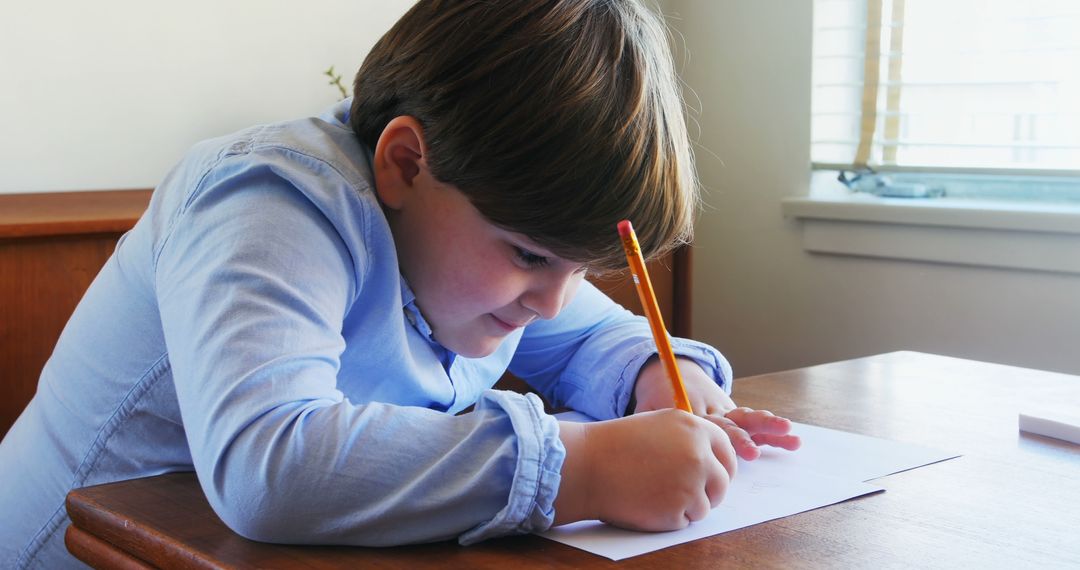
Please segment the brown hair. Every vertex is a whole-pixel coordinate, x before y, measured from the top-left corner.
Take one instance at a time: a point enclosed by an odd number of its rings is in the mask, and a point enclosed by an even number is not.
[[[460,189],[483,215],[498,226],[524,234],[562,258],[587,262],[599,269],[626,267],[615,225],[624,218],[633,221],[643,252],[649,257],[689,239],[699,195],[679,92],[664,27],[656,15],[635,0],[421,0],[376,43],[356,75],[350,121],[360,140],[373,149],[385,125],[395,116],[410,115],[423,124],[433,176]]]

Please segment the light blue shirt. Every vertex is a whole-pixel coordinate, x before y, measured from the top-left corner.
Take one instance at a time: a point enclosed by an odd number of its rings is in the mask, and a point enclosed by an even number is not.
[[[400,273],[390,230],[374,194],[369,152],[347,126],[348,100],[321,117],[257,127],[197,145],[157,188],[146,213],[121,241],[72,316],[40,378],[37,394],[0,446],[0,567],[64,567],[78,564],[64,550],[65,496],[71,488],[193,469],[213,509],[235,532],[258,541],[379,546],[457,538],[463,545],[499,535],[539,531],[550,527],[564,454],[557,424],[536,396],[489,390],[507,368],[528,381],[554,406],[574,408],[602,420],[623,415],[639,368],[655,352],[647,325],[586,283],[560,316],[513,333],[492,356],[476,359],[455,356],[436,342]],[[718,351],[697,342],[675,339],[676,352],[695,359],[729,391],[730,367]],[[474,412],[456,415],[475,403]]]

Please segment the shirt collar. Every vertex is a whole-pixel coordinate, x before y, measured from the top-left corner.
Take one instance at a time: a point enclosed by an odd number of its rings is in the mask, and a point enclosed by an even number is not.
[[[407,320],[436,350],[444,367],[448,373],[456,358],[456,354],[443,346],[434,338],[432,329],[417,307],[414,294],[403,275],[399,274],[402,305],[402,309]]]
[[[342,100],[327,109],[320,115],[320,119],[332,124],[335,124],[342,127],[348,127],[349,123],[349,116],[351,109],[352,97]]]
[[[408,321],[426,338],[433,342],[436,342],[433,337],[433,332],[430,326],[419,310],[415,302],[416,297],[403,275],[399,275],[400,279],[400,286],[403,311]]]

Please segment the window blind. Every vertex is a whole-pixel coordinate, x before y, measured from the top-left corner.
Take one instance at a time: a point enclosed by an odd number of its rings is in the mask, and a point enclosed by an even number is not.
[[[868,166],[876,170],[1056,174],[1080,175],[1080,1],[1066,0],[815,0],[812,95],[812,160],[816,168],[857,169]]]

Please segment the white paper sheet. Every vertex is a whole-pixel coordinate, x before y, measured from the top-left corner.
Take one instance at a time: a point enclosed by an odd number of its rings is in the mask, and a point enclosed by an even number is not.
[[[956,457],[958,454],[924,446],[888,440],[822,427],[793,422],[793,432],[801,437],[803,443],[800,450],[792,453],[763,447],[763,451],[777,452],[761,459],[778,463],[777,469],[790,473],[810,472],[861,481],[866,481]]]
[[[624,530],[595,521],[583,521],[551,529],[540,536],[615,560],[619,560],[702,538],[806,511],[883,490],[864,481],[951,458],[958,455],[922,446],[891,441],[793,422],[793,431],[803,439],[800,451],[792,452],[771,448],[762,448],[762,456],[751,462],[740,460],[736,476],[723,502],[704,519],[675,532],[647,533]],[[587,417],[572,414],[560,415],[560,419],[571,421],[588,421]]]

